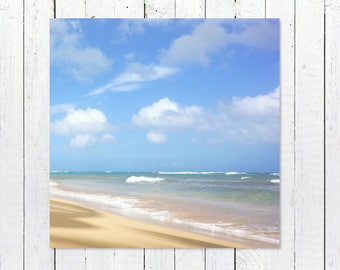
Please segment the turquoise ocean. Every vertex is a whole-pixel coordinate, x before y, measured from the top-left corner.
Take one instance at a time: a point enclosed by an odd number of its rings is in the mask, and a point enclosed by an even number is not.
[[[50,173],[50,184],[51,196],[75,201],[87,206],[111,212],[134,219],[169,227],[202,234],[217,238],[250,245],[256,247],[279,247],[280,239],[280,178],[279,173],[223,172],[78,172],[55,172]]]

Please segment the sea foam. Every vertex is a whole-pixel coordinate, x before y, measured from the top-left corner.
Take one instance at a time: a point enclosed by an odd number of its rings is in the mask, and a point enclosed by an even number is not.
[[[230,171],[232,172],[226,172],[225,175],[233,175],[246,174],[243,172],[234,172]]]
[[[153,177],[137,176],[131,176],[126,179],[127,184],[128,183],[132,183],[143,182],[157,182],[165,180],[163,179],[165,178],[157,177]]]
[[[273,179],[269,181],[272,183],[280,183],[280,179]]]
[[[198,172],[186,171],[182,171],[180,172],[158,172],[158,174],[162,174],[175,175],[198,175],[203,174],[201,175],[213,174],[217,174],[222,172],[215,172],[211,171],[207,172]]]
[[[50,181],[50,186],[53,186],[51,187],[55,186],[59,186],[59,184],[53,181]]]

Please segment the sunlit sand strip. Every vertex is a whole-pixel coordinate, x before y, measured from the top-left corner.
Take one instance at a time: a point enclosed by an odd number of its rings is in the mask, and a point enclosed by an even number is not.
[[[156,225],[138,221],[107,212],[87,207],[77,203],[55,198],[51,198],[50,203],[51,214],[50,218],[51,222],[50,231],[50,246],[54,248],[68,248],[87,247],[110,248],[179,248],[218,247],[230,247],[243,248],[250,247],[245,245],[222,240],[207,236],[164,227]]]

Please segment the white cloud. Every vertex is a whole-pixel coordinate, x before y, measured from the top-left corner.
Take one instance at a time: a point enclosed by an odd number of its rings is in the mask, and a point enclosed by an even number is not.
[[[70,146],[74,148],[86,148],[96,143],[97,140],[95,136],[88,134],[79,134],[72,138],[71,138],[70,142]]]
[[[99,49],[94,47],[84,45],[83,37],[83,33],[79,23],[79,21],[71,20],[58,19],[51,21],[51,64],[55,65],[69,73],[75,78],[80,81],[90,81],[95,77],[109,70],[113,62]]]
[[[125,71],[118,75],[105,85],[91,91],[88,95],[97,95],[109,92],[127,92],[142,88],[148,82],[168,78],[179,72],[179,64],[198,64],[204,66],[209,65],[212,61],[212,56],[222,48],[230,44],[239,44],[244,46],[268,49],[269,48],[274,48],[278,49],[279,31],[277,26],[272,21],[252,20],[250,23],[246,22],[234,24],[229,21],[218,19],[207,19],[193,25],[193,29],[191,33],[185,34],[179,37],[172,42],[168,49],[161,51],[158,63],[144,64],[137,62],[133,62],[136,56],[134,52],[130,52],[125,55],[126,62],[129,62]],[[150,25],[160,25],[164,26],[165,22],[156,20],[122,20],[118,32],[127,35],[139,35],[144,33],[146,27]],[[83,59],[83,57],[78,58]]]
[[[166,135],[160,132],[153,131],[149,131],[146,136],[148,141],[156,144],[162,144],[166,142],[167,140],[167,139]]]
[[[113,127],[108,121],[104,113],[99,110],[94,109],[90,108],[85,109],[87,110],[68,110],[66,115],[63,119],[53,122],[51,126],[52,131],[57,134],[64,135],[79,134],[83,134],[102,133],[113,129]]]
[[[220,25],[218,20],[207,20],[198,25],[191,34],[183,35],[176,39],[171,45],[169,49],[163,52],[161,57],[163,62],[169,64],[193,63],[202,65],[206,65],[210,63],[210,58],[209,54],[224,46],[227,40],[228,36],[222,26]]]
[[[246,20],[237,28],[239,29],[235,29],[231,36],[231,40],[232,42],[246,46],[253,47],[260,49],[271,50],[279,50],[279,46],[280,38],[279,34],[280,30],[278,24],[279,20],[260,20],[255,19],[251,20]]]
[[[220,102],[218,106],[218,113],[207,115],[203,125],[200,126],[201,129],[217,131],[218,135],[218,140],[222,141],[230,139],[248,143],[258,142],[273,143],[279,141],[280,107],[280,97],[279,88],[276,88],[275,90],[269,93],[252,97],[251,96],[241,97],[234,97],[230,103]]]
[[[250,116],[254,118],[269,117],[276,119],[279,115],[279,99],[280,97],[279,88],[276,88],[274,91],[267,94],[255,96],[255,97],[248,96],[241,98],[234,97],[231,105],[231,109],[238,115]]]
[[[279,87],[274,90],[266,94],[256,96],[234,97],[230,102],[220,101],[215,108],[204,108],[197,106],[189,106],[183,107],[167,98],[166,97],[148,106],[141,108],[139,112],[132,117],[132,123],[137,126],[142,128],[162,130],[175,130],[181,132],[184,128],[192,130],[195,135],[192,140],[198,142],[200,138],[209,143],[221,143],[227,141],[254,143],[260,142],[265,143],[276,143],[279,139],[279,108],[280,100]],[[166,135],[160,132],[150,131],[146,136],[149,141],[160,139],[160,142],[162,137],[157,135]],[[164,142],[167,140],[165,136]]]
[[[134,125],[141,127],[147,127],[170,128],[176,128],[180,127],[182,128],[191,127],[197,123],[198,118],[202,113],[202,108],[195,106],[181,107],[176,103],[166,97],[154,103],[150,106],[145,107],[140,110],[137,114],[132,117],[132,121]]]
[[[167,64],[198,64],[204,66],[209,65],[212,60],[211,58],[214,52],[216,52],[222,48],[231,44],[238,44],[244,46],[261,49],[279,50],[279,26],[272,20],[254,20],[234,23],[229,21],[217,19],[208,19],[197,25],[191,33],[183,35],[174,40],[171,45],[167,50],[163,50],[161,54],[161,62]]]
[[[98,142],[101,143],[110,143],[115,141],[115,139],[109,132],[116,130],[117,128],[110,123],[107,119],[104,113],[96,109],[88,108],[85,110],[77,109],[71,109],[67,110],[64,118],[55,121],[51,123],[51,132],[58,135],[68,136],[72,136],[70,142],[70,146],[76,148],[82,148],[90,146]]]
[[[154,65],[143,65],[140,63],[134,62],[129,65],[126,71],[122,73],[115,78],[110,82],[104,86],[96,89],[90,92],[89,95],[96,95],[101,94],[107,92],[125,92],[135,90],[143,87],[143,83],[157,80],[164,79],[173,75],[179,71],[175,68],[166,66]]]

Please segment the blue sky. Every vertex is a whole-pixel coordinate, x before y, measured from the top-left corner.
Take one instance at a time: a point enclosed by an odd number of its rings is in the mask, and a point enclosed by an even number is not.
[[[279,172],[279,128],[280,124],[279,61],[279,21],[275,19],[223,19],[104,19],[53,19],[51,23],[51,73],[50,77],[51,127],[51,170],[88,171],[219,171]]]

